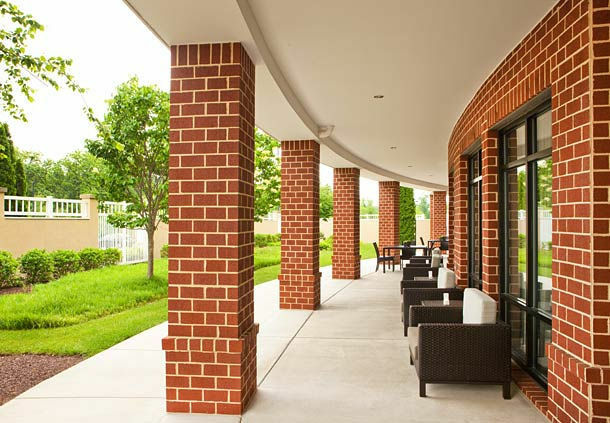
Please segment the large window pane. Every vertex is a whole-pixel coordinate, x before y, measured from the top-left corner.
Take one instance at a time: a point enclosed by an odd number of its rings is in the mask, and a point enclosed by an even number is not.
[[[538,322],[538,336],[537,343],[536,362],[536,366],[539,371],[545,375],[547,375],[548,367],[546,352],[546,345],[551,343],[551,325],[544,321],[540,320]]]
[[[546,311],[551,312],[552,268],[552,175],[552,162],[550,158],[537,162],[537,250],[537,307]]]
[[[472,187],[471,215],[472,223],[472,273],[478,278],[480,271],[480,264],[481,260],[480,253],[480,238],[481,234],[480,221],[479,198],[480,194],[479,189],[479,184],[475,183]]]
[[[508,293],[519,298],[526,299],[527,276],[527,204],[526,181],[526,166],[521,166],[507,171],[507,217],[508,223],[507,234],[508,270]]]
[[[551,111],[549,110],[536,118],[536,126],[537,138],[536,142],[537,146],[537,151],[541,151],[552,147],[552,142],[551,117]]]
[[[522,310],[518,307],[512,304],[509,304],[507,309],[509,322],[511,329],[511,340],[513,353],[525,359],[527,349],[526,326],[526,322],[527,316],[526,312]]]
[[[527,153],[526,132],[526,128],[525,124],[507,133],[505,140],[506,140],[507,154],[507,158],[506,162],[509,163],[515,160],[525,157]]]

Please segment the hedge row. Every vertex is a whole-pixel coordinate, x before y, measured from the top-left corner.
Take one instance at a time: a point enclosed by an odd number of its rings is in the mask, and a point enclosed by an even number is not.
[[[78,252],[67,250],[59,250],[49,253],[42,249],[33,249],[24,254],[17,260],[8,251],[0,251],[0,287],[18,286],[24,283],[29,284],[44,283],[81,270],[88,270],[116,264],[121,261],[121,252],[117,249],[110,249],[86,248]]]

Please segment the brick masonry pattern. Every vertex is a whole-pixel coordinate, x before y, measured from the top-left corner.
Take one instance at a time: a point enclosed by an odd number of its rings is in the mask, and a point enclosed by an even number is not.
[[[430,239],[438,239],[442,236],[447,236],[447,191],[433,191],[430,196]]]
[[[553,422],[608,422],[610,415],[610,246],[609,169],[610,103],[609,99],[610,75],[610,8],[607,0],[561,0],[553,8],[500,64],[480,88],[456,124],[449,143],[451,201],[450,210],[451,231],[455,238],[453,264],[460,278],[466,276],[461,270],[467,221],[458,215],[464,187],[460,179],[464,166],[464,155],[475,141],[481,141],[483,158],[489,161],[483,165],[484,195],[494,198],[496,167],[493,163],[498,145],[489,129],[544,90],[550,88],[552,100],[553,196],[552,343],[547,346],[549,365],[548,409],[547,416]],[[489,239],[484,246],[490,254],[495,250],[495,203],[484,204],[484,229]],[[490,292],[495,292],[497,276],[495,260],[488,258],[484,270],[484,284]]]
[[[399,201],[400,185],[398,181],[379,181],[379,244],[380,254],[383,254],[383,247],[397,245],[400,243],[399,236]]]
[[[360,168],[335,168],[333,182],[333,244],[332,267],[332,277],[336,279],[360,279],[360,198],[359,194],[360,188]]]
[[[319,237],[319,184],[320,146],[315,140],[298,140],[294,141],[282,141],[281,174],[281,270],[278,278],[280,282],[280,309],[317,309],[320,304]]]
[[[181,45],[171,47],[169,229],[168,335],[162,343],[166,358],[166,403],[168,412],[223,414],[240,414],[256,389],[256,339],[258,328],[253,319],[253,246],[254,94],[255,67],[240,43]]]

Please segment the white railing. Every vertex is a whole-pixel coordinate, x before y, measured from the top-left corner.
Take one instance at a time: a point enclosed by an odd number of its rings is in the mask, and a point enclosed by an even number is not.
[[[360,217],[361,220],[378,220],[379,216],[378,214],[361,214]]]
[[[98,225],[98,247],[102,249],[113,248],[118,248],[121,252],[122,259],[121,264],[127,264],[147,261],[148,255],[147,232],[143,229],[137,229],[117,228],[111,225],[108,221],[108,216],[114,213],[125,211],[128,205],[126,202],[104,202],[99,206]]]
[[[37,197],[4,196],[4,213],[5,217],[35,218],[76,218],[85,219],[89,217],[88,200],[57,199],[52,197],[41,198]]]

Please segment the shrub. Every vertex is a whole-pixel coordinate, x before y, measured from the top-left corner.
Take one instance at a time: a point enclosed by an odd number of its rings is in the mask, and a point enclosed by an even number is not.
[[[24,276],[26,282],[32,284],[41,283],[45,283],[49,281],[53,278],[54,268],[53,260],[50,254],[44,250],[38,249],[33,249],[24,254],[20,259],[20,269]]]
[[[165,244],[161,247],[160,252],[160,257],[163,258],[168,258],[169,254],[169,248],[168,244]]]
[[[18,261],[14,259],[10,252],[6,251],[0,251],[0,287],[10,287],[14,286],[19,285],[19,280],[17,277]]]
[[[329,251],[333,249],[333,237],[332,235],[325,239],[320,241],[320,250],[329,250]]]
[[[281,240],[281,234],[255,234],[254,239],[255,247],[266,247],[272,245],[278,245]]]
[[[53,261],[54,269],[54,277],[59,278],[67,274],[72,273],[79,271],[81,267],[79,255],[75,252],[71,250],[57,250],[50,254]]]
[[[79,252],[79,256],[81,264],[84,270],[89,270],[98,268],[103,266],[104,260],[103,254],[101,249],[96,248],[85,248]]]
[[[109,248],[101,251],[102,255],[102,261],[103,266],[109,266],[118,264],[121,260],[122,255],[120,250],[115,248]]]

